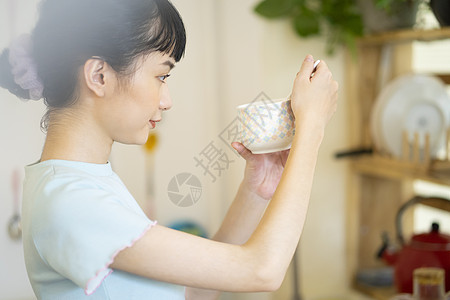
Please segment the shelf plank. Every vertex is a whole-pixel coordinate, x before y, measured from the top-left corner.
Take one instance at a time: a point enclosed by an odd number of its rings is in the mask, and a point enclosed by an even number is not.
[[[379,288],[375,287],[371,287],[359,284],[354,284],[354,289],[359,292],[369,296],[377,300],[388,300],[392,298],[393,296],[397,294],[395,288],[393,287]]]
[[[439,77],[442,81],[448,85],[450,85],[450,75],[446,74],[436,74],[435,76]]]
[[[361,157],[354,160],[351,164],[352,167],[357,173],[375,176],[384,178],[388,178],[398,180],[402,180],[406,178],[416,180],[421,180],[426,181],[432,183],[443,185],[450,185],[450,180],[449,173],[445,172],[438,172],[426,171],[418,169],[417,170],[406,168],[401,168],[397,166],[380,163],[380,161],[369,156],[367,157]]]
[[[450,39],[450,27],[446,27],[442,28],[429,30],[416,30],[412,29],[404,30],[400,30],[385,32],[378,34],[374,34],[362,37],[358,40],[359,46],[372,46],[388,44],[393,44],[404,43],[414,41],[433,41],[446,39]]]

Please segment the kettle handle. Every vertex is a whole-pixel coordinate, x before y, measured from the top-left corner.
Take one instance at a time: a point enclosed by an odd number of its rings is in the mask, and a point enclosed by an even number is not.
[[[405,241],[403,235],[402,216],[405,210],[412,206],[416,204],[423,204],[450,212],[450,199],[439,197],[428,197],[416,196],[402,205],[398,211],[396,217],[396,233],[398,242],[402,245],[405,245]]]

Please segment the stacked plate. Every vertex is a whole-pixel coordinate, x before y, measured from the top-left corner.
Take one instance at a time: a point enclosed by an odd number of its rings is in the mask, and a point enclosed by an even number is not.
[[[371,131],[376,150],[389,153],[398,158],[402,157],[402,135],[404,131],[408,132],[408,136],[410,147],[412,147],[415,132],[419,133],[419,147],[423,150],[425,143],[425,135],[429,133],[430,151],[431,158],[436,158],[443,149],[446,136],[446,131],[450,126],[450,98],[447,92],[445,84],[437,77],[425,75],[406,75],[395,79],[384,88],[377,98],[372,111],[371,120]]]

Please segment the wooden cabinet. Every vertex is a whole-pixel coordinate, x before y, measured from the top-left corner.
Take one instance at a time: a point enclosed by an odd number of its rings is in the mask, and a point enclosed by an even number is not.
[[[374,155],[356,157],[351,160],[350,181],[347,214],[347,247],[349,270],[348,276],[354,279],[358,270],[382,266],[383,262],[376,259],[375,255],[381,244],[381,232],[388,232],[392,240],[395,238],[395,216],[401,204],[414,196],[413,182],[418,179],[450,186],[450,172],[442,172],[438,173],[431,171],[427,168],[415,168],[413,164],[405,165],[389,159],[383,161],[375,151]],[[347,69],[346,88],[350,112],[349,127],[351,134],[351,143],[354,147],[373,148],[373,144],[370,132],[370,118],[374,102],[383,85],[383,82],[412,71],[413,41],[432,41],[444,39],[450,39],[450,28],[434,30],[424,31],[416,31],[410,30],[385,33],[380,35],[363,37],[358,43],[358,57],[356,58],[349,54],[347,58]],[[376,299],[387,299],[396,292],[393,288],[383,289],[370,288],[358,286],[354,280],[356,288],[370,295]],[[405,236],[411,236],[413,219],[411,213],[404,215]],[[450,64],[447,73],[437,75],[450,85]],[[390,53],[390,61],[386,62],[386,51]]]

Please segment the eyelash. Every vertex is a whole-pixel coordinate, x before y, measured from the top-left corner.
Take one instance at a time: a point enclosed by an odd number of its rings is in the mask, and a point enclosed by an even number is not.
[[[158,76],[158,78],[163,82],[165,82],[166,79],[172,75],[170,74],[166,74],[168,75]]]

